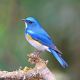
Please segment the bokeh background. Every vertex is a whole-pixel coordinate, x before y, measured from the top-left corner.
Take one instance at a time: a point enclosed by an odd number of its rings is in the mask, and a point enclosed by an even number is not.
[[[52,56],[50,53],[46,52],[43,54],[40,55],[46,60],[50,60],[49,61],[48,67],[55,73],[56,77],[57,80],[79,80],[80,78],[80,0],[0,0],[0,69],[2,70],[6,70],[10,71],[18,69],[19,69],[20,65],[22,68],[26,66],[26,65],[31,67],[32,65],[29,64],[27,60],[28,59],[27,55],[35,50],[25,39],[24,36],[24,23],[20,20],[23,18],[25,18],[29,16],[32,16],[38,19],[38,20],[44,28],[54,40],[55,43],[59,49],[63,52],[63,56],[67,62],[68,62],[69,66],[67,69],[63,69],[59,64]]]

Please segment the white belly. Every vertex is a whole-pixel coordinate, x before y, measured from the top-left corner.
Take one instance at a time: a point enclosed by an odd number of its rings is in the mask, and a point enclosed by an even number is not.
[[[39,45],[40,44],[36,44],[38,43],[32,40],[28,41],[28,42],[37,49],[41,51],[44,51],[48,49],[49,48],[41,44]]]
[[[27,35],[25,36],[27,41],[33,46],[37,49],[41,51],[43,51],[47,50],[48,52],[48,47],[41,44],[39,42],[32,39],[31,39],[29,35]]]

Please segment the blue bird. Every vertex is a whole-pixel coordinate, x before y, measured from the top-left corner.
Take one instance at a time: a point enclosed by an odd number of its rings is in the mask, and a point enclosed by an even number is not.
[[[61,54],[62,54],[61,51],[60,52],[54,43],[51,38],[48,34],[42,27],[40,24],[35,18],[31,17],[27,17],[26,19],[22,19],[25,23],[25,37],[28,42],[38,50],[41,51],[49,51],[57,60],[61,65],[63,68],[68,67],[68,65],[62,57]]]

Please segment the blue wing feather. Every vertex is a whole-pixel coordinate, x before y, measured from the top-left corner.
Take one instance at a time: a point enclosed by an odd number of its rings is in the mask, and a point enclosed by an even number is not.
[[[58,50],[54,43],[50,37],[45,30],[41,27],[36,27],[36,29],[34,28],[27,29],[26,28],[25,33],[27,33],[32,36],[33,39],[39,42],[44,45],[49,47],[53,49],[59,53],[61,54],[62,52]]]
[[[53,43],[50,37],[47,35],[43,33],[37,32],[35,32],[28,30],[27,33],[32,36],[33,39],[37,41],[46,46],[50,47]]]

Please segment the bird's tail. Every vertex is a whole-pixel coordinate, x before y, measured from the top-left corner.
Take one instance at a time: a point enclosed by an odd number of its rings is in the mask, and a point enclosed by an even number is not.
[[[55,58],[56,58],[63,68],[68,67],[68,65],[64,59],[63,59],[59,53],[54,50],[50,48],[49,49],[50,51]]]

